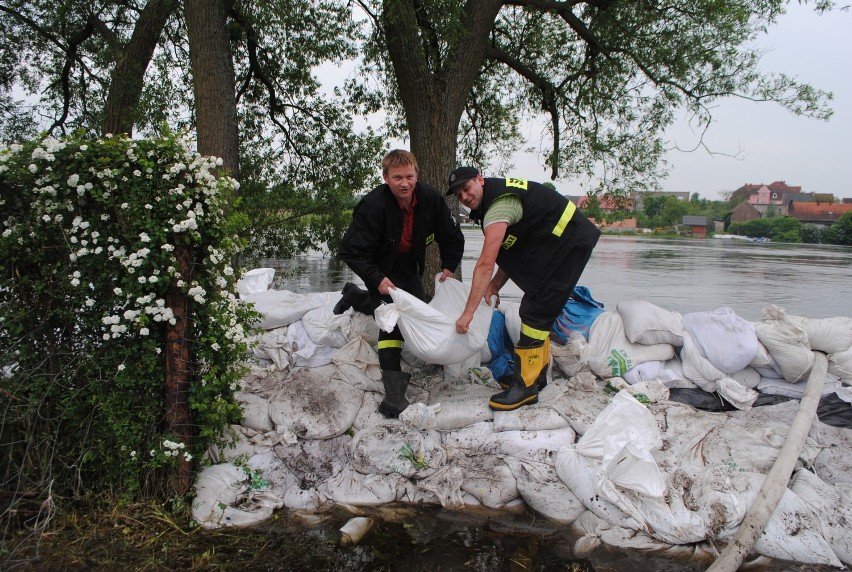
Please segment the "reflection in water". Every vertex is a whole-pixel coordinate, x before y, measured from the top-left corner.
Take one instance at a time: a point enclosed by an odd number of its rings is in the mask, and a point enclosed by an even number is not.
[[[778,304],[792,314],[815,318],[852,315],[852,248],[848,247],[762,243],[720,239],[655,239],[634,237],[602,236],[579,283],[591,289],[593,297],[612,310],[621,300],[644,299],[665,308],[683,313],[710,310],[727,305],[742,317],[754,321],[761,320],[761,309],[768,303]],[[340,261],[318,252],[286,260],[258,260],[252,267],[262,266],[276,268],[275,288],[302,292],[339,290],[346,281],[362,282]],[[462,267],[463,279],[469,280],[482,245],[482,232],[474,228],[465,228],[466,247]],[[522,292],[511,282],[503,289],[502,298],[519,301]]]

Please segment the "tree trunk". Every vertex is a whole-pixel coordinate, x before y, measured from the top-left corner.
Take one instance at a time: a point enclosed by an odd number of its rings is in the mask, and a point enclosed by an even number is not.
[[[236,80],[226,24],[227,7],[224,0],[186,0],[185,7],[194,90],[198,148],[199,153],[206,156],[214,156],[222,159],[224,170],[235,179],[239,179],[239,145],[235,89]]]
[[[105,106],[101,132],[114,134],[123,133],[131,136],[137,116],[136,110],[142,93],[144,76],[166,22],[178,4],[178,0],[150,0],[141,13],[129,42],[123,49],[114,69]]]
[[[191,324],[190,319],[191,301],[174,280],[167,291],[166,306],[172,310],[175,320],[175,325],[167,325],[166,337],[164,414],[166,425],[166,431],[173,433],[178,441],[187,444],[187,451],[191,451],[192,435],[192,419],[188,399],[192,376],[191,357]],[[171,493],[180,495],[186,492],[191,484],[192,464],[181,455],[177,460],[178,465],[170,480]],[[181,278],[185,283],[191,283],[192,257],[190,247],[186,244],[177,241],[175,253]]]
[[[442,63],[437,52],[430,52],[418,29],[415,0],[385,0],[382,21],[388,49],[405,114],[411,142],[411,150],[417,158],[420,169],[420,179],[444,192],[448,173],[456,167],[457,133],[466,100],[472,88],[485,57],[489,33],[502,4],[502,0],[469,0],[464,32],[458,43],[448,53]],[[427,254],[427,265],[424,275],[424,284],[428,295],[434,294],[434,277],[441,269],[437,248],[432,248]],[[452,197],[447,200],[456,218],[459,211],[458,201]],[[461,277],[459,269],[455,276]]]

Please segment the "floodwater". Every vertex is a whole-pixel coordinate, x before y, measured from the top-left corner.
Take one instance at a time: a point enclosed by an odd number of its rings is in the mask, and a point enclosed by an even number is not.
[[[608,309],[614,309],[620,301],[642,299],[681,313],[711,310],[727,305],[746,320],[760,321],[762,307],[771,303],[783,307],[791,314],[815,318],[852,315],[852,248],[846,247],[761,243],[730,239],[657,239],[645,237],[602,236],[580,281]],[[340,570],[557,570],[626,572],[636,570],[705,570],[709,563],[680,561],[634,551],[611,550],[602,547],[580,559],[572,553],[575,539],[565,527],[550,523],[528,511],[519,514],[493,513],[486,515],[453,512],[434,507],[423,507],[403,518],[388,518],[382,509],[373,510],[379,524],[340,561]],[[252,266],[276,268],[276,277],[272,287],[300,292],[337,291],[348,281],[362,283],[342,262],[317,252],[288,260],[258,260]],[[463,280],[469,280],[483,241],[479,229],[465,228],[466,250],[462,268]],[[830,570],[824,567],[774,562],[754,567],[769,572]],[[312,531],[332,544],[345,518],[337,517]],[[510,282],[501,293],[503,299],[520,300],[521,291]]]
[[[737,239],[656,239],[643,236],[602,236],[578,284],[589,288],[593,297],[604,304],[606,309],[614,309],[619,302],[638,299],[645,300],[667,309],[684,313],[730,307],[743,319],[761,321],[763,307],[768,304],[778,305],[790,314],[813,318],[852,316],[852,247],[751,242]],[[276,268],[275,288],[302,292],[339,290],[347,280],[362,283],[343,263],[320,253],[312,253],[289,260],[260,260],[257,265]],[[466,247],[462,268],[462,280],[469,280],[482,244],[482,232],[474,228],[465,228]],[[523,293],[510,281],[501,292],[502,299],[518,301]]]

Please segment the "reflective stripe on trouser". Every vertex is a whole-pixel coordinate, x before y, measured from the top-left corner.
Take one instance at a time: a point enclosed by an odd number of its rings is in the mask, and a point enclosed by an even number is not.
[[[384,371],[401,371],[401,352],[404,342],[401,332],[397,326],[391,333],[380,330],[378,338],[378,355],[380,368]]]

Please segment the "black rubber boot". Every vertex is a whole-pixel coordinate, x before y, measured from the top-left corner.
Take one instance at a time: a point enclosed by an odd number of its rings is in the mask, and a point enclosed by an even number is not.
[[[515,347],[515,364],[512,381],[508,388],[492,397],[489,401],[489,407],[495,410],[506,411],[516,409],[524,405],[538,403],[539,381],[542,377],[546,386],[546,377],[549,360],[549,344],[545,343],[537,347],[525,348]]]
[[[378,411],[386,417],[395,418],[409,406],[405,393],[410,380],[411,374],[399,371],[383,371],[382,376],[385,392],[385,397],[378,407]]]
[[[357,311],[362,311],[369,306],[369,293],[350,282],[347,282],[342,289],[342,297],[338,303],[333,307],[333,313],[337,315],[341,314],[350,308],[353,308]]]

